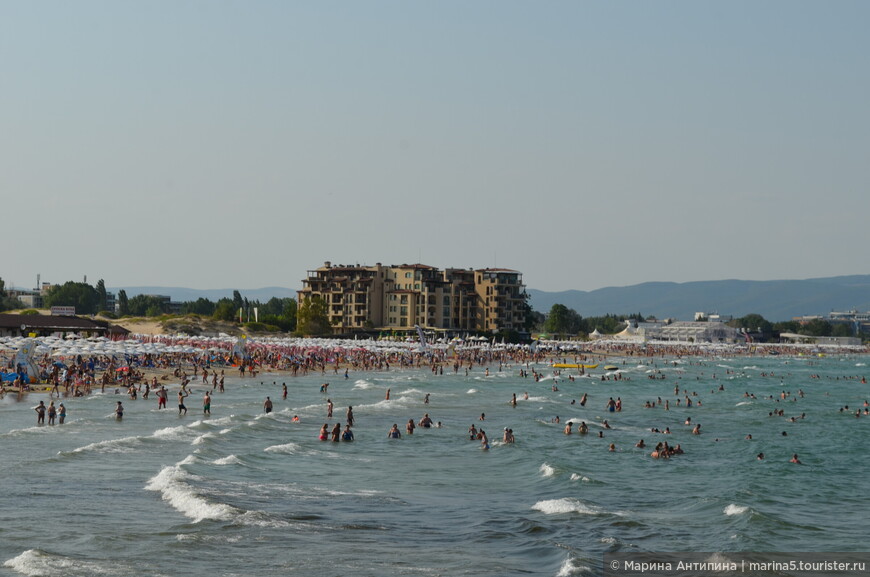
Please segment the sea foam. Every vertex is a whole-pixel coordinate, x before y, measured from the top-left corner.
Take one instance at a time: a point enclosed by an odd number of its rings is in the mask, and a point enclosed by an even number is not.
[[[571,498],[564,498],[560,499],[544,500],[536,502],[532,507],[533,510],[537,510],[549,515],[554,514],[576,513],[587,515],[597,515],[606,513],[600,508],[588,505],[577,499]]]
[[[238,511],[229,505],[210,502],[201,496],[186,482],[190,477],[180,466],[180,465],[164,467],[158,474],[151,478],[146,486],[146,490],[160,492],[164,500],[181,513],[196,522],[204,520],[230,520],[238,515]]]
[[[729,504],[724,508],[723,513],[728,516],[740,515],[747,512],[749,508],[745,506],[741,506],[734,504]]]
[[[117,561],[103,563],[99,563],[52,554],[36,549],[29,549],[17,556],[4,562],[3,566],[11,569],[23,575],[37,577],[59,574],[73,576],[106,575],[116,574],[119,568]]]

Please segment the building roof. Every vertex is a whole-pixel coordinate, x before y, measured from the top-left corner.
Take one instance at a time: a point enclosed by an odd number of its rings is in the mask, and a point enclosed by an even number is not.
[[[31,315],[9,314],[0,314],[0,330],[29,330],[33,329],[40,330],[69,331],[89,331],[104,332],[108,330],[108,323],[102,323],[79,317],[68,316]]]

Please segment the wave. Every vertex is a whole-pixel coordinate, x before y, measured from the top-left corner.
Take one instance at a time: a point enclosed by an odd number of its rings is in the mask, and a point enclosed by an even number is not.
[[[264,449],[264,452],[270,453],[289,454],[296,454],[300,453],[301,448],[299,444],[290,442],[285,444],[269,446]]]
[[[215,438],[216,435],[213,433],[206,433],[199,436],[194,439],[191,443],[193,445],[200,445],[206,442],[207,440]]]
[[[354,384],[353,389],[361,389],[365,390],[375,386],[373,383],[365,379],[358,379]]]
[[[740,515],[749,511],[749,507],[733,504],[729,504],[724,508],[723,513],[727,516],[733,516]]]
[[[144,489],[161,493],[162,499],[195,523],[205,520],[211,520],[228,521],[238,517],[242,512],[228,505],[220,503],[214,503],[199,495],[187,481],[192,477],[181,468],[184,461],[176,465],[164,467],[159,473],[150,479]]]
[[[229,455],[229,456],[217,459],[211,462],[214,464],[217,465],[241,465],[242,461],[235,455]]]
[[[556,577],[567,577],[580,574],[593,574],[593,569],[588,566],[580,564],[579,560],[575,558],[567,557],[560,567],[558,572],[556,573]]]
[[[608,513],[599,507],[588,505],[578,499],[572,498],[563,498],[561,499],[555,499],[539,501],[532,506],[532,510],[537,510],[549,515],[554,514],[576,513],[586,515],[602,515]]]
[[[61,451],[57,453],[58,456],[71,455],[75,455],[89,452],[104,453],[129,453],[142,444],[142,437],[132,436],[112,439],[96,442],[68,451]]]
[[[37,549],[29,549],[15,557],[4,562],[3,566],[23,575],[37,577],[59,574],[73,576],[85,576],[117,574],[118,570],[118,561],[95,562],[53,554]]]

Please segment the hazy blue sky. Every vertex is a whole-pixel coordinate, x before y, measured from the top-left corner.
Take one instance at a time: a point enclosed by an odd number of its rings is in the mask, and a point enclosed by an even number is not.
[[[439,267],[500,267],[520,270],[528,287],[545,290],[590,289],[657,281],[792,279],[867,273],[870,149],[869,2],[748,1],[744,2],[414,1],[0,1],[0,180],[4,226],[0,275],[8,285],[31,287],[36,281],[105,280],[107,287],[151,285],[214,288],[299,287],[307,272],[327,260],[341,264],[423,263]]]

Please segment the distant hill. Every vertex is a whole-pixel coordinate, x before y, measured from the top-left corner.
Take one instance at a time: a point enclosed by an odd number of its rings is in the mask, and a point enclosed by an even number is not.
[[[756,313],[773,322],[789,320],[797,316],[812,315],[824,315],[834,310],[870,310],[870,274],[801,280],[756,281],[731,280],[690,282],[684,283],[652,282],[625,287],[609,287],[586,292],[573,290],[557,292],[550,292],[528,289],[531,307],[537,312],[548,313],[553,304],[562,304],[584,317],[620,314],[640,313],[646,316],[691,320],[696,312],[716,313],[738,317]]]
[[[107,287],[108,291],[117,294],[119,290],[124,289],[128,298],[141,294],[148,295],[158,295],[169,296],[174,302],[188,302],[203,298],[215,302],[223,298],[233,298],[233,291],[238,290],[242,297],[252,301],[258,301],[264,304],[273,297],[282,298],[296,298],[296,291],[286,287],[269,287],[257,289],[195,289],[176,287],[149,287]]]

